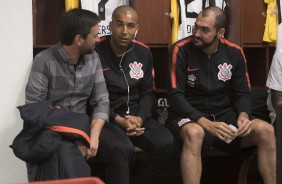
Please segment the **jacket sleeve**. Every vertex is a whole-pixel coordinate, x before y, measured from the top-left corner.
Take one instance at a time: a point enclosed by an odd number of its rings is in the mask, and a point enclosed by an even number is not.
[[[237,56],[233,57],[237,59],[237,66],[234,72],[233,71],[232,82],[232,87],[234,91],[234,96],[236,103],[236,109],[238,113],[245,112],[250,116],[251,114],[252,109],[251,104],[250,83],[249,77],[247,69],[247,65],[245,57],[242,49],[240,49],[236,54]]]
[[[29,77],[27,84],[25,93],[26,101],[27,104],[36,102],[46,100],[48,91],[48,78],[49,78],[48,74],[49,74],[48,70],[49,70],[46,64],[46,63],[41,56],[41,54],[39,54],[34,58]]]
[[[148,58],[147,68],[143,68],[144,74],[141,85],[139,87],[139,92],[140,96],[139,105],[138,109],[137,116],[141,117],[143,121],[145,121],[152,116],[151,111],[153,106],[154,100],[154,95],[153,88],[154,90],[153,66],[153,60],[151,52],[149,50],[148,54],[147,58]]]
[[[176,113],[181,117],[185,118],[189,118],[194,121],[197,122],[200,117],[204,116],[198,111],[186,100],[185,95],[185,87],[187,78],[186,73],[186,69],[185,60],[188,58],[184,58],[181,48],[179,48],[176,44],[171,47],[169,55],[169,72],[168,70],[169,77],[168,94],[169,100],[170,110]]]
[[[100,60],[97,53],[95,51],[95,63],[97,63],[96,69],[94,77],[94,83],[93,83],[91,95],[89,100],[91,107],[92,110],[93,108],[92,115],[92,120],[95,119],[102,119],[106,121],[109,121],[109,96],[104,77]]]

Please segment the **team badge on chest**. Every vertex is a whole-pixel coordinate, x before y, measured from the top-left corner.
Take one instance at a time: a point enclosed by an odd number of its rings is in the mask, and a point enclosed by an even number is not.
[[[143,70],[141,69],[143,65],[142,63],[137,63],[135,60],[134,62],[129,64],[130,70],[131,68],[130,73],[130,77],[139,80],[137,79],[143,78]]]
[[[224,82],[231,79],[232,74],[231,69],[232,69],[232,65],[231,64],[223,63],[223,66],[222,64],[218,65],[219,72],[218,73],[218,79],[224,81]]]

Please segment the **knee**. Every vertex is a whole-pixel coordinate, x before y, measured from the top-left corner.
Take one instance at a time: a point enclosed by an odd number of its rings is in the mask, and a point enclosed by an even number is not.
[[[181,131],[181,137],[183,141],[184,144],[192,144],[201,145],[203,141],[205,134],[205,133],[202,127],[196,124],[189,124],[185,126],[184,126]]]
[[[120,141],[112,141],[108,144],[110,144],[109,150],[108,151],[109,155],[113,155],[116,160],[118,156],[120,160],[121,159],[124,160],[124,159],[129,160],[133,160],[134,158],[135,150],[133,145],[131,144],[126,144]]]
[[[254,130],[257,135],[256,135],[258,143],[258,144],[262,143],[271,145],[271,144],[275,143],[275,134],[274,127],[270,124],[261,120],[256,120],[255,125],[255,126]]]

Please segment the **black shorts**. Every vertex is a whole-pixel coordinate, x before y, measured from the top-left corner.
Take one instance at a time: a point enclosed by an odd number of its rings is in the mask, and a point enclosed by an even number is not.
[[[227,143],[215,137],[209,133],[205,130],[205,136],[204,141],[202,147],[202,153],[203,153],[208,150],[211,146],[215,147],[225,152],[229,153],[233,155],[240,156],[240,137],[235,138],[231,143]],[[231,124],[234,126],[238,128],[237,123],[237,114],[235,110],[231,108],[229,108],[222,111],[212,114],[205,114],[205,117],[212,121],[220,122],[224,122],[227,124]],[[177,140],[181,143],[182,146],[182,141],[180,135],[180,131],[182,127],[189,123],[196,123],[188,118],[183,118],[177,117],[174,115],[167,121],[166,125],[171,131],[174,135]]]

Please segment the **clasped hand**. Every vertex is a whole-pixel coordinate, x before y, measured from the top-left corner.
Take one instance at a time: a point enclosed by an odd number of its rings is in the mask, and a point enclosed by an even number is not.
[[[141,118],[137,116],[128,115],[123,118],[122,126],[128,136],[139,136],[143,134],[145,130],[145,128],[142,128],[142,126],[143,122]]]

